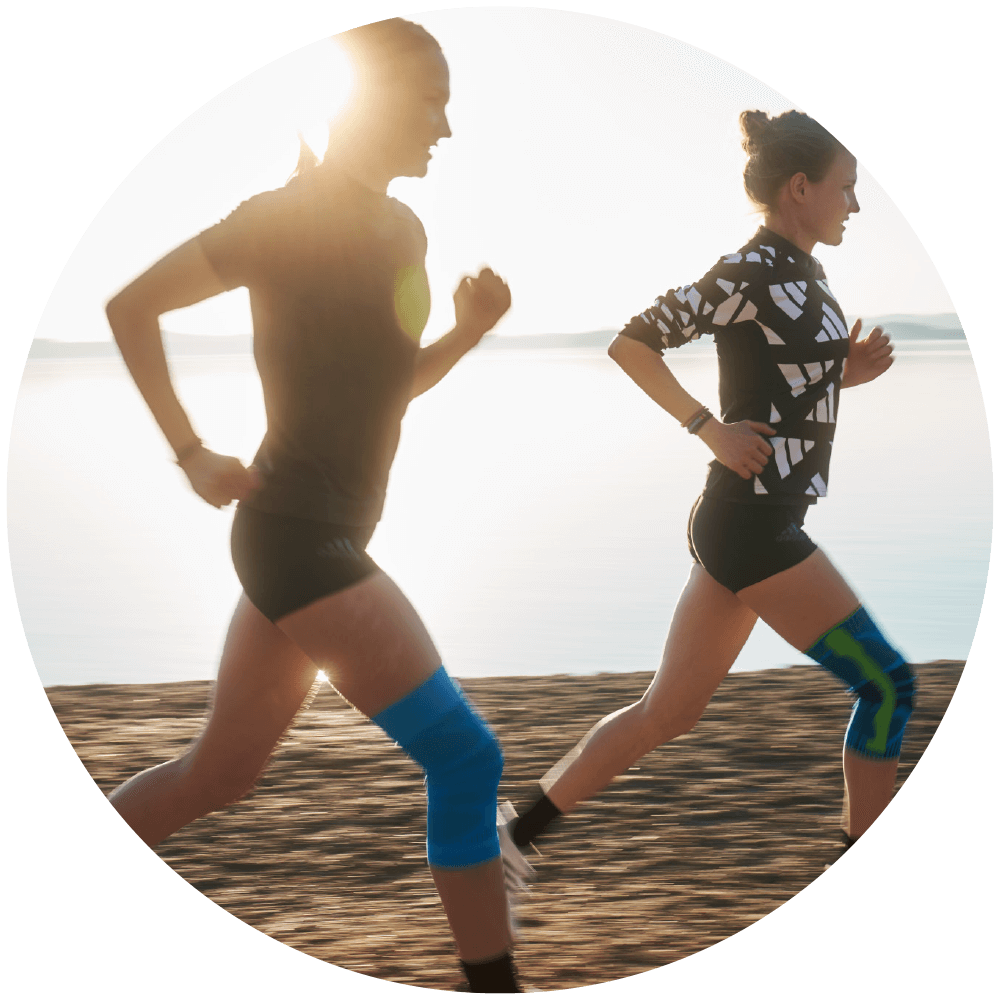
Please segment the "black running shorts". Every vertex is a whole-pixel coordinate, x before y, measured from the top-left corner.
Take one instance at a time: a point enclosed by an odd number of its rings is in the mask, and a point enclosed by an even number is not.
[[[338,525],[260,511],[241,504],[235,514],[231,536],[231,549],[235,570],[249,600],[270,620],[274,621],[319,599],[347,588],[375,572],[379,567],[364,550],[375,528]]]
[[[740,503],[702,495],[694,504],[689,518],[687,534],[689,550],[696,562],[702,565],[712,577],[734,593],[795,565],[807,558],[818,547],[801,528],[810,503],[768,504]]]

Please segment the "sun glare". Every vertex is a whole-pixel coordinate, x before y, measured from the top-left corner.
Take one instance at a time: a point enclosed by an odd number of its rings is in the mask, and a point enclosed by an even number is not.
[[[329,124],[343,108],[350,94],[353,83],[353,72],[346,53],[333,39],[327,39],[303,50],[294,61],[287,83],[286,105],[293,130],[301,134],[308,145],[321,158],[327,146]]]

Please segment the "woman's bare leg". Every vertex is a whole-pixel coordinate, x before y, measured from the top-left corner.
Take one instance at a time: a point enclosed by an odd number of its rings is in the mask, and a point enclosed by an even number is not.
[[[512,944],[508,906],[502,863],[499,857],[479,865],[461,870],[447,870],[429,867],[443,905],[461,960],[472,963],[484,962],[497,957],[510,949]]]
[[[873,760],[861,757],[845,748],[843,754],[843,766],[845,778],[844,807],[845,822],[844,829],[850,838],[860,837],[878,817],[892,799],[895,791],[898,760]]]
[[[441,665],[440,657],[415,610],[394,583],[380,571],[348,589],[321,599],[286,616],[277,623],[281,630],[329,676],[332,683],[345,699],[370,718],[405,697],[431,677]],[[511,944],[502,866],[499,857],[463,870],[430,869],[455,937],[460,958],[473,963],[492,959],[506,952]]]
[[[791,568],[741,590],[738,595],[764,621],[795,648],[803,652],[809,649],[821,635],[853,613],[862,604],[839,572],[821,550],[816,550],[807,559]],[[846,831],[850,837],[859,837],[886,807],[894,793],[898,760],[869,760],[844,749]]]
[[[152,847],[188,823],[241,798],[252,788],[274,749],[309,694],[318,669],[296,645],[241,595],[226,640],[206,728],[184,756],[139,773],[111,792],[110,801],[136,833]]]
[[[563,814],[601,790],[614,778],[654,748],[693,728],[748,638],[758,616],[696,563],[679,598],[670,625],[661,664],[650,686],[639,701],[605,717],[592,728],[575,749],[552,768],[540,782],[544,792]]]

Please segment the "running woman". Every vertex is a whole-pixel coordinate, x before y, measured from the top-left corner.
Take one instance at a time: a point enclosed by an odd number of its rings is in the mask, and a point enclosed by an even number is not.
[[[843,851],[865,832],[892,798],[903,733],[914,704],[914,675],[840,574],[802,528],[809,507],[825,496],[841,389],[874,380],[893,363],[890,340],[878,326],[860,340],[861,320],[850,331],[812,251],[816,244],[840,245],[850,215],[858,212],[856,159],[816,121],[794,110],[771,119],[759,110],[741,114],[747,195],[763,213],[764,224],[741,250],[724,256],[701,280],[666,293],[622,330],[609,349],[610,356],[639,387],[714,453],[704,490],[693,506],[688,525],[688,544],[694,563],[671,620],[661,664],[642,699],[602,719],[540,782],[543,794],[520,819],[506,802],[501,835],[506,863],[520,879],[531,878],[530,866],[517,850],[533,842],[552,820],[594,795],[646,753],[693,728],[760,618],[792,645],[833,673],[856,698],[844,745],[845,819]],[[721,421],[682,388],[662,359],[662,353],[706,334],[714,335],[719,363]]]
[[[332,126],[326,157],[319,164],[304,145],[297,172],[283,188],[255,195],[220,222],[162,258],[111,300],[106,313],[125,362],[196,493],[218,509],[239,500],[232,531],[232,554],[243,591],[228,632],[207,725],[185,755],[133,776],[110,795],[115,808],[146,843],[154,846],[186,824],[247,795],[323,669],[339,693],[380,728],[425,770],[428,808],[427,855],[471,992],[518,992],[496,825],[496,793],[504,759],[494,735],[447,674],[422,622],[403,594],[364,551],[382,511],[387,480],[408,401],[436,384],[498,321],[511,304],[507,285],[489,269],[461,281],[454,296],[456,327],[431,346],[418,346],[429,311],[425,231],[411,210],[385,194],[393,177],[426,175],[433,146],[451,135],[446,115],[450,74],[438,42],[422,28],[399,18],[350,30],[337,37],[355,65],[353,98]],[[162,345],[159,316],[242,285],[248,288],[267,420],[266,433],[251,467],[205,448],[174,393]]]

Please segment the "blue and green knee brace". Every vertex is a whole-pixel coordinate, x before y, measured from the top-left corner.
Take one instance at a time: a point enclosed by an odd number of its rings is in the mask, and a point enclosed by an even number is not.
[[[914,707],[915,677],[900,654],[890,645],[864,607],[860,607],[846,619],[830,629],[805,652],[844,683],[857,698],[846,735],[845,746],[855,753],[866,758],[891,760],[899,757],[905,727]]]

